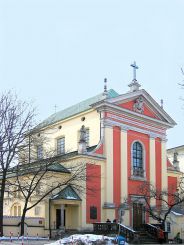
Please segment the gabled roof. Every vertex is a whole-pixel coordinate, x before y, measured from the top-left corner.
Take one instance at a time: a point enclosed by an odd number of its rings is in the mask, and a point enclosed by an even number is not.
[[[40,173],[44,171],[53,172],[66,173],[70,173],[70,171],[64,167],[64,166],[57,162],[53,162],[49,164],[47,161],[45,164],[43,159],[42,161],[38,162],[34,162],[26,164],[23,164],[12,168],[8,170],[7,174],[7,178],[12,178],[18,176],[16,175],[21,176],[33,173]],[[1,172],[0,174],[0,180],[1,178]]]
[[[42,122],[42,123],[37,126],[37,128],[42,128],[60,121],[68,118],[72,116],[76,115],[80,113],[88,110],[91,109],[91,104],[101,101],[105,99],[104,93],[101,93],[97,95],[81,102],[65,109],[53,114]],[[119,95],[115,90],[111,89],[107,91],[107,98],[114,98],[118,96]]]
[[[147,92],[143,89],[132,92],[130,92],[117,96],[114,98],[110,98],[105,101],[97,102],[92,105],[94,108],[99,109],[104,107],[115,108],[113,109],[121,111],[121,113],[130,114],[128,115],[133,115],[136,117],[142,118],[144,119],[151,120],[166,126],[167,127],[172,127],[177,124],[176,123],[165,111]],[[119,106],[122,103],[134,100],[140,96],[142,96],[147,103],[150,107],[153,110],[159,115],[158,118],[153,118],[143,114],[135,112],[135,111],[124,108]]]
[[[41,159],[41,160],[25,164],[22,164],[18,166],[13,167],[7,171],[7,178],[12,178],[17,176],[17,172],[19,176],[29,174],[35,171],[35,172],[40,170],[41,173],[42,169],[44,172],[46,167],[47,167],[47,171],[54,172],[67,173],[71,173],[68,169],[63,166],[60,162],[62,162],[73,157],[80,155],[79,153],[78,155],[78,151],[72,151],[74,152],[69,152],[65,154],[59,155],[46,159]],[[89,153],[95,149],[97,145],[92,146],[87,148],[87,153]],[[1,171],[0,173],[0,180],[1,178]]]
[[[73,188],[69,185],[52,197],[51,196],[51,200],[57,200],[61,199],[70,200],[76,200],[81,201],[81,199]]]

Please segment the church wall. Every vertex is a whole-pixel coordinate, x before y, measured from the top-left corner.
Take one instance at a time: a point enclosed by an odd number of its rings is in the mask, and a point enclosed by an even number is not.
[[[167,141],[163,140],[161,142],[161,155],[162,163],[161,161],[162,167],[161,175],[162,183],[162,189],[163,191],[168,189],[168,185],[167,170],[167,163],[166,148],[166,142]]]
[[[121,203],[123,203],[127,197],[128,195],[128,173],[127,158],[128,154],[127,149],[127,131],[123,131],[122,129],[121,134]]]
[[[106,165],[106,173],[105,177],[106,185],[106,202],[109,203],[113,203],[113,130],[111,127],[107,127],[106,129],[105,127],[105,147]]]
[[[177,190],[177,183],[178,185],[177,181],[177,177],[172,176],[168,176],[168,192],[172,194],[172,193],[175,194]],[[168,202],[171,203],[174,201],[172,197],[168,196]]]
[[[130,130],[128,132],[128,192],[129,198],[131,198],[130,195],[134,196],[138,196],[141,195],[140,190],[140,188],[145,180],[148,181],[150,181],[150,151],[149,147],[150,147],[149,141],[149,137],[148,135],[137,132]],[[132,170],[132,144],[136,141],[137,141],[141,143],[143,147],[143,148],[144,168],[145,172],[144,178],[140,179],[140,178],[133,177],[131,172]],[[132,214],[132,210],[131,208],[129,219],[130,225],[132,225],[132,221],[133,219]],[[146,216],[146,220],[148,220],[148,216]]]
[[[89,128],[89,146],[97,145],[100,139],[100,116],[98,112],[93,110],[94,111],[91,110],[84,113],[82,113],[74,117],[61,121],[54,125],[50,126],[44,130],[45,134],[46,139],[47,138],[44,148],[50,150],[50,149],[55,150],[57,149],[57,139],[61,137],[65,137],[65,152],[67,152],[74,151],[78,149],[79,134],[79,130],[83,124],[88,130]],[[85,117],[85,121],[81,121],[81,117]],[[61,130],[57,127],[62,126]]]
[[[98,165],[87,164],[87,171],[86,169],[87,174],[87,178],[86,187],[87,191],[86,196],[86,221],[87,223],[100,222],[101,220],[101,167],[102,166]],[[90,218],[90,208],[91,208],[93,207],[97,208],[97,217],[96,219],[92,218]]]
[[[121,131],[120,127],[113,127],[113,202],[117,208],[120,205],[121,201]],[[118,219],[118,212],[116,208],[115,218]]]
[[[152,110],[145,104],[144,105],[144,110],[143,114],[149,117],[154,118],[158,118]],[[119,105],[120,106],[124,108],[132,111],[133,109],[133,107],[135,102],[133,99],[132,101],[126,102]]]
[[[150,182],[154,187],[156,184],[156,163],[155,148],[155,138],[150,138]],[[156,203],[155,199],[152,199],[151,201],[151,205],[153,205],[153,207]]]
[[[150,168],[149,145],[149,137],[148,135],[137,132],[131,130],[129,131],[128,132],[128,179],[129,177],[128,184],[128,194],[131,195],[135,195],[139,194],[139,190],[138,192],[139,187],[142,183],[142,181],[138,179],[133,179],[131,175],[132,163],[132,144],[136,141],[140,142],[142,144],[144,153],[144,164],[145,176],[145,180],[149,181],[150,179]]]
[[[161,142],[160,138],[156,138],[155,140],[155,144],[156,166],[156,190],[161,191],[162,189],[162,157],[161,159],[162,155],[161,155],[162,153]],[[158,200],[156,200],[156,205],[160,205],[160,201]]]

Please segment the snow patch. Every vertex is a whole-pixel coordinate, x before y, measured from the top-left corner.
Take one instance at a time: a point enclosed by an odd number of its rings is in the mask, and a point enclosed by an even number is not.
[[[92,242],[99,241],[106,241],[108,245],[109,244],[113,244],[110,242],[116,238],[114,238],[100,235],[96,235],[90,234],[81,235],[75,234],[77,235],[73,235],[66,238],[61,239],[53,243],[47,244],[48,245],[55,245],[68,244],[72,244],[78,241],[78,242],[80,241],[85,244],[88,245],[92,244]],[[125,242],[125,245],[127,245],[129,244]]]

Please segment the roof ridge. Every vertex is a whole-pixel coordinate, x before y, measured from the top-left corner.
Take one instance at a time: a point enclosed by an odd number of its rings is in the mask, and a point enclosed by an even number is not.
[[[50,116],[41,122],[36,128],[40,128],[45,127],[52,124],[70,117],[85,111],[90,109],[90,105],[94,103],[105,99],[104,93],[103,92],[99,94],[98,94],[87,99],[81,101],[73,105],[59,111],[50,115]],[[113,98],[119,96],[119,95],[114,89],[110,89],[106,92],[108,93],[108,98]]]

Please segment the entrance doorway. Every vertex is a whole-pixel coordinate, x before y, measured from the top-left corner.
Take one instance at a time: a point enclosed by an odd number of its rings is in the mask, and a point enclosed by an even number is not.
[[[61,225],[61,209],[56,209],[56,229],[59,229]],[[65,225],[65,208],[64,210],[64,227]]]
[[[145,222],[145,212],[144,207],[142,203],[133,203],[133,229],[136,230],[140,230],[143,223],[144,224]]]

